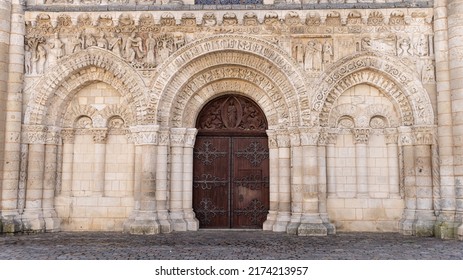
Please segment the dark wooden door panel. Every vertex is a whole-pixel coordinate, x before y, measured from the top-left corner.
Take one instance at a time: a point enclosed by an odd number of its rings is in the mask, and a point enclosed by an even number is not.
[[[230,211],[229,202],[230,192],[229,188],[230,174],[229,166],[230,158],[230,137],[197,137],[194,153],[193,206],[201,227],[206,228],[218,228],[229,227]]]

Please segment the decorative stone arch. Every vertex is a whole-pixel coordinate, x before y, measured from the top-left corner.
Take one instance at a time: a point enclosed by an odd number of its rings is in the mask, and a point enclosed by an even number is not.
[[[434,115],[429,97],[426,91],[419,80],[415,76],[414,71],[398,60],[392,57],[381,55],[372,52],[356,54],[345,58],[335,64],[314,84],[319,85],[315,90],[315,94],[311,102],[313,111],[318,112],[321,126],[328,126],[329,115],[333,107],[335,100],[348,89],[359,84],[367,84],[375,87],[381,90],[392,102],[397,109],[400,115],[400,126],[423,125],[432,125],[434,122]]]
[[[96,47],[92,47],[88,49],[69,56],[62,60],[40,79],[36,85],[29,102],[27,108],[25,115],[25,124],[60,125],[60,122],[65,119],[66,110],[69,103],[77,92],[84,87],[96,81],[104,82],[110,85],[118,91],[129,105],[131,113],[136,123],[143,123],[146,115],[146,107],[145,86],[143,80],[131,66],[110,52]]]
[[[185,46],[161,65],[159,73],[154,79],[150,87],[156,94],[152,96],[150,103],[158,103],[156,113],[158,122],[162,126],[178,125],[178,118],[174,119],[169,118],[175,110],[174,106],[181,107],[176,109],[184,110],[186,103],[179,105],[175,101],[182,93],[181,89],[188,89],[190,97],[201,88],[191,81],[196,77],[195,73],[203,73],[213,68],[217,69],[222,68],[239,67],[248,69],[252,72],[248,78],[242,75],[239,79],[251,83],[260,88],[272,87],[277,88],[273,96],[268,94],[274,103],[281,101],[281,105],[290,113],[288,123],[284,124],[296,126],[307,124],[310,120],[310,107],[306,83],[303,77],[303,72],[299,65],[292,60],[289,55],[277,46],[267,41],[249,36],[239,35],[219,35],[198,40]],[[225,73],[221,79],[236,79],[235,75]],[[201,86],[206,86],[207,82]]]

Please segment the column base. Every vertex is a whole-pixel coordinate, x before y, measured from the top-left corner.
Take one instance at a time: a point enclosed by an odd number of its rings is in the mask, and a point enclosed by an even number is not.
[[[172,211],[170,214],[170,219],[173,232],[174,231],[186,231],[188,230],[188,226],[186,220],[185,222],[183,211],[181,210],[175,210],[177,211]]]
[[[195,214],[192,209],[187,209],[189,210],[184,210],[184,214],[185,220],[187,224],[187,230],[190,231],[198,231],[199,229],[199,221],[195,216]]]
[[[415,231],[414,225],[415,223],[415,212],[410,210],[405,210],[403,217],[400,221],[399,224],[399,233],[403,235],[414,235]]]
[[[463,241],[463,224],[461,224],[457,229],[457,236],[458,240]]]
[[[24,231],[23,230],[23,224],[20,217],[19,213],[15,212],[16,213],[6,213],[4,211],[0,217],[0,233],[12,234],[20,232]]]
[[[274,226],[277,214],[277,211],[269,211],[268,216],[267,214],[267,219],[263,224],[263,230],[266,231],[272,231]]]
[[[38,233],[45,232],[45,221],[43,215],[42,209],[38,210],[28,210],[26,209],[23,214],[21,218],[23,225],[23,231],[29,233]]]
[[[161,227],[156,217],[157,216],[155,212],[143,212],[139,211],[126,221],[123,226],[123,231],[131,234],[140,235],[153,235],[161,233]]]
[[[415,234],[414,235],[422,237],[425,237],[434,236],[434,223],[435,225],[436,218],[433,211],[429,210],[417,210],[416,213],[416,220],[414,226],[415,230]]]
[[[288,212],[279,212],[276,219],[275,223],[273,226],[273,231],[276,232],[286,232],[288,224],[290,223],[290,213]]]
[[[290,222],[288,225],[286,230],[287,234],[296,235],[299,227],[301,223],[301,213],[292,213]]]
[[[172,232],[172,228],[171,223],[169,219],[169,214],[167,210],[158,210],[158,221],[160,225],[161,229],[161,233],[168,233]]]
[[[434,225],[434,234],[437,238],[444,239],[452,239],[456,238],[456,234],[458,227],[459,223],[455,222],[455,213],[454,211],[450,211],[448,212],[445,211],[441,212]]]
[[[336,233],[336,228],[334,224],[330,222],[329,218],[327,213],[321,213],[320,216],[322,220],[323,225],[324,225],[327,230],[327,234],[330,235],[335,235]]]
[[[61,220],[59,219],[55,209],[44,209],[43,213],[45,224],[45,230],[48,232],[56,232],[60,231]]]
[[[301,223],[297,231],[298,236],[326,236],[328,235],[328,231],[326,227],[321,223]]]

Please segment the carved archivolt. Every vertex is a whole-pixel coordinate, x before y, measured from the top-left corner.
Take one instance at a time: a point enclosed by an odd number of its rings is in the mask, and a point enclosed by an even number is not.
[[[396,108],[399,108],[401,125],[407,126],[415,124],[421,125],[432,124],[434,119],[434,115],[429,97],[421,83],[410,69],[392,57],[387,57],[387,60],[380,57],[374,53],[364,53],[349,57],[332,66],[327,75],[322,76],[317,85],[312,101],[313,110],[319,113],[320,124],[323,126],[328,126],[329,115],[332,109],[334,103],[339,96],[348,89],[356,85],[363,84],[368,84],[376,87],[382,91],[393,103]]]
[[[58,123],[63,119],[63,115],[70,101],[76,92],[90,83],[96,81],[101,81],[111,85],[121,94],[130,107],[138,122],[142,123],[146,115],[146,108],[145,87],[143,81],[134,69],[120,59],[109,52],[96,48],[91,48],[72,55],[61,60],[59,64],[41,78],[35,86],[28,104],[25,116],[25,123],[30,124],[53,124]],[[46,117],[47,113],[52,115]]]
[[[250,68],[264,77],[269,77],[280,86],[281,91],[275,93],[271,100],[284,100],[292,109],[290,119],[291,125],[298,125],[302,123],[308,123],[310,119],[310,107],[306,84],[300,66],[279,48],[267,41],[248,36],[234,35],[219,35],[196,41],[179,50],[176,55],[168,59],[161,67],[159,73],[153,81],[151,87],[158,95],[159,104],[158,119],[161,125],[167,126],[169,122],[168,116],[174,103],[175,96],[179,93],[178,89],[187,85],[192,73],[199,73],[211,67],[224,67],[236,64]],[[255,82],[261,89],[265,84]]]
[[[281,98],[281,90],[271,79],[252,69],[240,66],[232,66],[228,67],[212,68],[193,76],[179,92],[174,101],[173,112],[168,116],[171,116],[171,125],[175,127],[187,127],[194,126],[194,118],[191,116],[197,116],[202,106],[215,96],[226,93],[234,92],[246,95],[257,102],[264,112],[271,126],[277,126],[279,122],[285,123],[289,121],[289,114],[288,105]]]

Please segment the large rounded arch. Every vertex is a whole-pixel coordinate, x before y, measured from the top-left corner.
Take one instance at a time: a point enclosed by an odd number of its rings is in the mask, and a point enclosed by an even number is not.
[[[221,35],[201,39],[186,45],[160,66],[159,74],[154,78],[150,87],[156,94],[155,98],[158,104],[157,119],[161,126],[184,126],[179,121],[179,113],[186,110],[188,102],[177,103],[179,99],[188,101],[199,91],[212,82],[220,80],[240,80],[263,90],[275,107],[283,106],[288,113],[287,122],[281,125],[291,125],[296,126],[308,123],[310,119],[310,107],[306,84],[302,69],[282,50],[277,46],[267,41],[248,36],[236,35]],[[284,114],[279,117],[284,118]]]
[[[131,110],[136,123],[143,123],[146,116],[147,106],[145,94],[145,86],[143,80],[132,67],[121,59],[110,52],[96,47],[93,47],[62,59],[59,64],[55,66],[38,81],[28,103],[27,109],[25,113],[25,124],[55,125],[59,126],[64,117],[67,106],[77,91],[92,83],[97,81],[106,83],[110,85],[118,91],[126,101]]]
[[[387,57],[371,52],[352,55],[343,59],[331,66],[316,84],[315,93],[312,99],[312,108],[314,112],[318,112],[321,126],[327,126],[329,117],[333,104],[338,97],[348,89],[356,85],[363,84],[367,84],[376,87],[385,93],[400,113],[400,125],[404,126],[417,125],[432,125],[434,122],[434,114],[429,96],[416,76],[412,69],[393,57]]]

